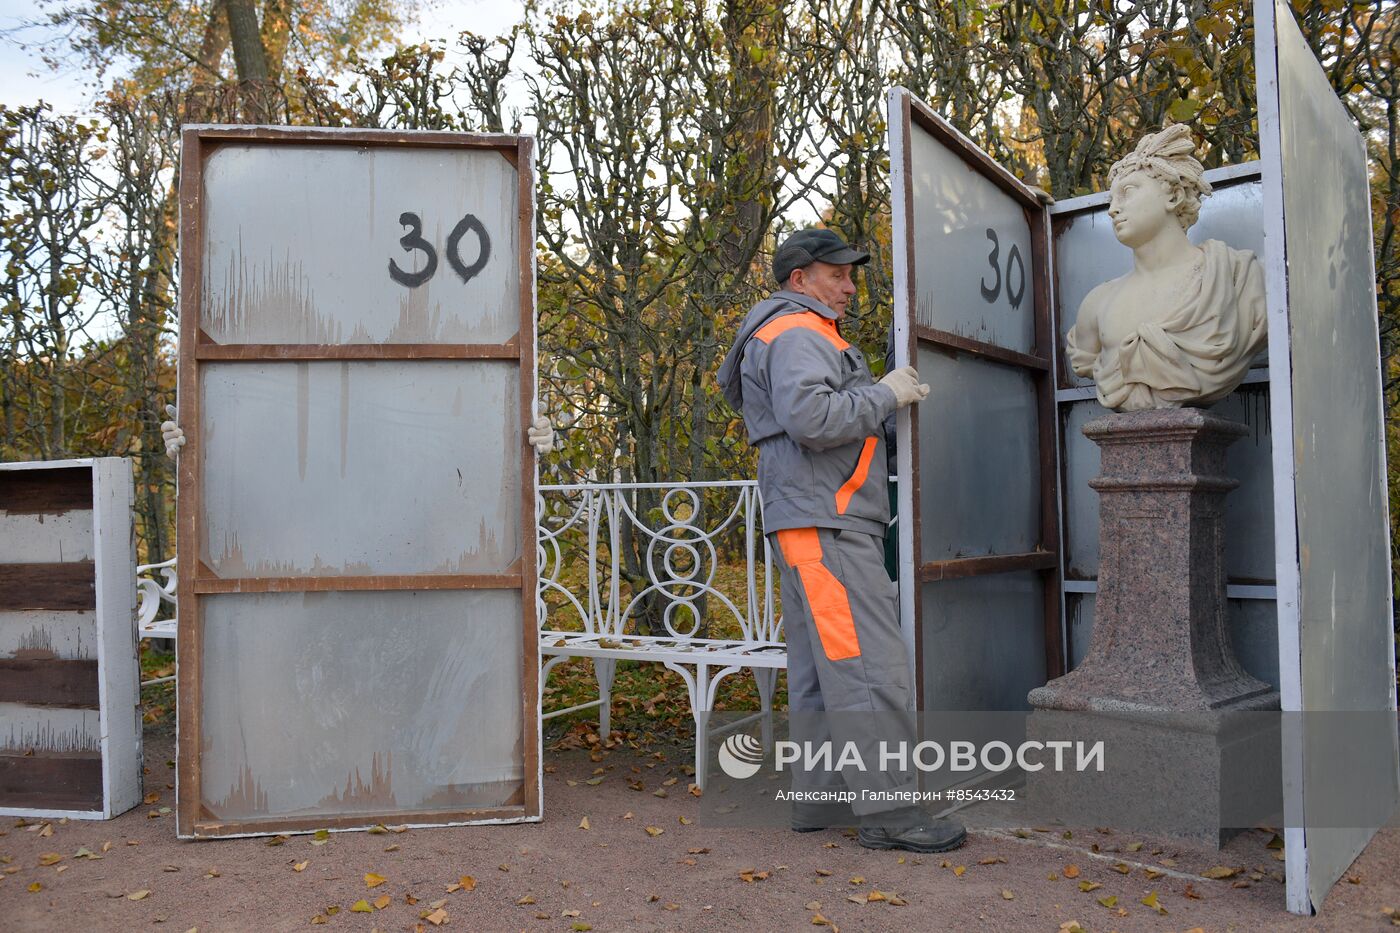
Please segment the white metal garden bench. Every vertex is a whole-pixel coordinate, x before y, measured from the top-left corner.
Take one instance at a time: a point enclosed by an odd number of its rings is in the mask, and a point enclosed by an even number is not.
[[[537,550],[542,702],[550,671],[571,656],[591,659],[599,699],[542,714],[547,719],[597,707],[602,737],[611,731],[610,707],[617,661],[657,662],[680,675],[686,686],[696,733],[696,784],[704,787],[706,743],[717,691],[723,679],[747,669],[753,671],[762,709],[727,728],[771,714],[778,671],[787,667],[787,653],[774,600],[775,568],[761,525],[761,503],[754,480],[692,483],[543,485],[539,487]],[[175,638],[177,629],[175,559],[137,567],[139,637]],[[637,634],[644,607],[660,629],[653,634]],[[624,550],[631,543],[642,561],[629,572]],[[650,496],[655,505],[649,514],[638,514],[637,502]],[[722,633],[729,637],[698,637],[705,631]]]
[[[761,711],[728,727],[762,716],[766,733],[779,670],[787,667],[787,653],[774,600],[775,567],[761,525],[761,503],[755,481],[685,483],[541,485],[539,492],[538,584],[542,692],[552,669],[569,657],[590,657],[599,690],[599,699],[542,714],[545,719],[597,707],[602,736],[609,734],[611,696],[617,661],[657,662],[680,675],[686,685],[696,732],[696,783],[703,788],[709,720],[721,681],[746,669],[753,672],[760,699]],[[665,633],[637,634],[642,609]],[[650,497],[654,508],[640,515],[638,501]],[[628,570],[628,551],[640,555],[640,564]],[[697,637],[719,629],[731,637]]]

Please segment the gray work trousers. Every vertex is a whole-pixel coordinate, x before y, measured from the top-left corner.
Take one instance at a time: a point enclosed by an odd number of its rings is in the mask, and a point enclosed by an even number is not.
[[[918,788],[913,772],[903,768],[882,768],[881,742],[890,747],[902,741],[912,751],[915,732],[908,654],[899,623],[897,595],[884,566],[884,538],[849,530],[806,528],[775,531],[769,535],[780,573],[784,629],[788,652],[789,738],[800,743],[833,743],[835,764],[847,742],[854,744],[864,768],[798,768],[793,771],[793,790],[814,791],[845,789],[856,794],[850,806],[857,816],[898,809],[910,803],[870,798],[866,792],[883,797],[884,792],[913,792]]]

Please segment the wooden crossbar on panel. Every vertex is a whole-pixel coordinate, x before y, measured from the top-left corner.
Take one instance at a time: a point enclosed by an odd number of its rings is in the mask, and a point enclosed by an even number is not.
[[[535,597],[537,570],[533,554],[535,456],[525,437],[532,420],[535,391],[534,144],[532,137],[428,131],[393,131],[247,126],[188,126],[182,131],[183,153],[179,183],[181,214],[180,259],[182,269],[179,392],[180,418],[189,441],[180,459],[178,515],[180,593],[178,783],[177,816],[181,835],[206,837],[363,828],[383,823],[450,825],[483,820],[502,822],[539,818],[541,811],[539,743],[539,660]],[[245,594],[463,590],[467,591],[511,590],[520,592],[520,746],[524,749],[521,786],[506,805],[455,810],[387,809],[312,817],[218,819],[204,809],[200,751],[206,742],[202,712],[204,634],[202,597]],[[520,493],[517,515],[524,554],[507,573],[413,573],[328,576],[215,576],[201,560],[204,465],[201,449],[201,368],[206,364],[320,361],[504,361],[518,369]],[[518,250],[519,331],[503,343],[217,343],[203,329],[202,300],[205,248],[204,172],[209,156],[226,145],[348,147],[363,151],[419,149],[495,151],[514,169]],[[402,476],[385,476],[386,482],[401,482]]]

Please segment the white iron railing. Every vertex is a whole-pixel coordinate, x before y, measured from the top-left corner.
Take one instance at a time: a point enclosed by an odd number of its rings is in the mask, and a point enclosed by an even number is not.
[[[729,637],[757,643],[782,642],[781,622],[775,611],[774,589],[775,571],[769,546],[762,532],[762,508],[755,481],[540,485],[538,498],[537,607],[541,629],[570,629],[615,638],[635,633],[635,621],[644,606],[666,629],[650,633],[684,639],[695,637]],[[638,496],[651,498],[656,504],[647,514],[638,513]],[[629,569],[626,552],[632,550],[641,557],[640,565]]]

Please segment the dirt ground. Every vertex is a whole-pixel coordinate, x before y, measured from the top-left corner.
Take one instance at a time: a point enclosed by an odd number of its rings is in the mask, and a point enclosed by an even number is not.
[[[172,744],[169,736],[148,736],[146,789],[160,797],[110,822],[0,823],[0,930],[79,931],[158,929],[185,931],[303,930],[314,925],[343,930],[598,931],[623,930],[776,930],[1061,931],[1075,920],[1084,931],[1367,931],[1393,928],[1386,910],[1400,907],[1400,829],[1380,832],[1329,897],[1320,916],[1302,919],[1285,913],[1282,868],[1265,832],[1250,832],[1218,852],[1103,831],[972,834],[965,847],[944,857],[868,851],[838,830],[800,835],[783,830],[706,829],[699,820],[700,801],[686,792],[686,753],[620,748],[593,762],[586,751],[546,752],[545,821],[537,824],[290,837],[273,846],[265,838],[181,843],[174,838]],[[1199,874],[1219,865],[1242,870],[1229,879],[1209,880]],[[1154,893],[1162,914],[1141,902]]]

